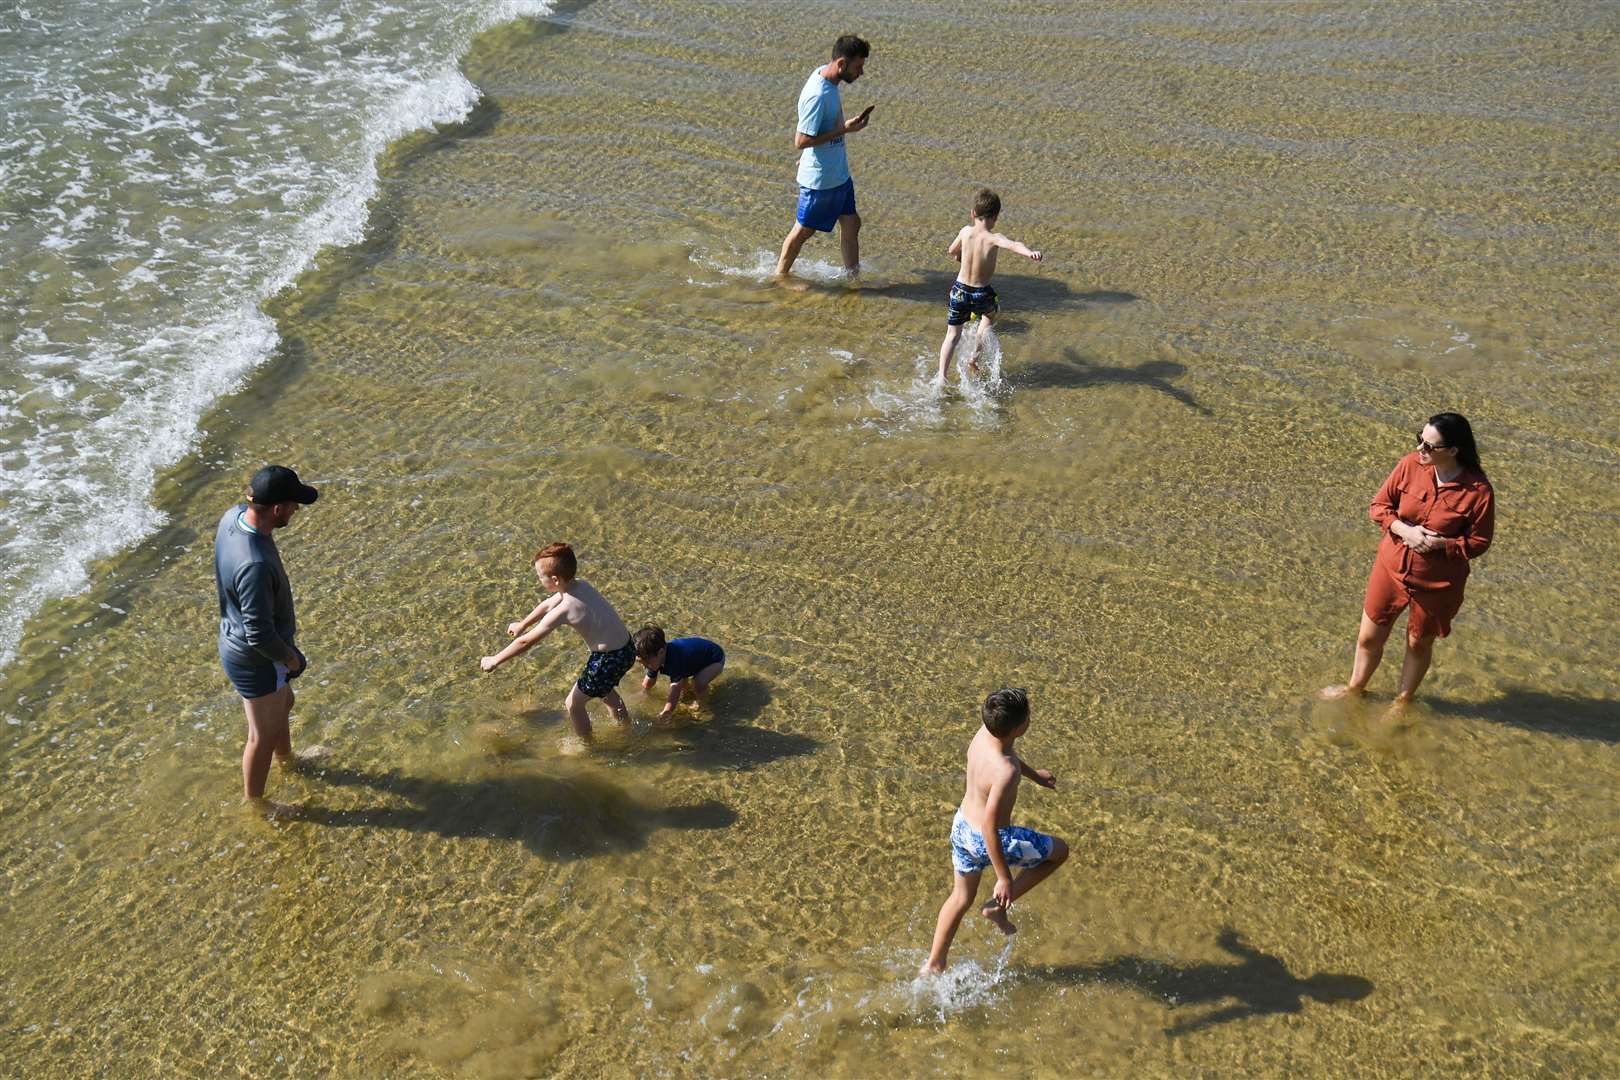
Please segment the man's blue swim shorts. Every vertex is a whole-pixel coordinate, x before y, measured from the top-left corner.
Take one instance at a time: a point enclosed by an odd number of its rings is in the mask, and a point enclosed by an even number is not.
[[[636,657],[633,640],[629,640],[622,648],[611,651],[592,651],[576,683],[580,690],[591,698],[602,698],[615,690],[618,684],[635,663]]]
[[[998,830],[1002,850],[1009,867],[1030,867],[1040,864],[1050,857],[1054,846],[1054,837],[1020,826],[1008,826]],[[984,837],[962,814],[959,808],[954,818],[951,833],[952,862],[957,873],[964,874],[979,872],[991,866]]]
[[[969,286],[959,281],[954,282],[948,297],[948,326],[956,326],[964,324],[972,318],[995,314],[999,309],[995,290],[989,286]]]
[[[857,214],[853,180],[849,179],[840,186],[823,190],[801,187],[797,210],[797,223],[822,232],[830,232],[841,216]]]

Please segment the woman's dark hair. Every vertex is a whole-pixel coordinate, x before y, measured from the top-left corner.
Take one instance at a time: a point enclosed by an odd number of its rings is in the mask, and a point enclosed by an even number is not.
[[[1486,476],[1479,459],[1476,443],[1468,420],[1456,412],[1443,412],[1430,417],[1427,423],[1438,431],[1445,445],[1456,449],[1458,463],[1482,477]]]
[[[996,737],[1003,738],[1009,735],[1029,718],[1030,708],[1027,693],[1023,688],[1007,688],[991,693],[982,704],[981,717],[984,726]]]

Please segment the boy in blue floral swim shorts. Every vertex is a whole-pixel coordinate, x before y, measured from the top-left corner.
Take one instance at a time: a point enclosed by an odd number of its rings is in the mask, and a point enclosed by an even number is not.
[[[953,890],[940,910],[929,958],[921,971],[924,975],[945,970],[948,951],[962,917],[975,900],[983,869],[992,868],[997,878],[991,898],[980,912],[1008,936],[1017,931],[1006,915],[1012,903],[1052,873],[1069,855],[1064,840],[1009,823],[1020,782],[1024,776],[1045,787],[1055,788],[1056,780],[1051,771],[1030,769],[1014,752],[1014,741],[1028,730],[1030,709],[1026,690],[1014,688],[996,691],[988,696],[981,709],[982,725],[967,751],[966,792],[952,824],[951,843],[955,880]],[[998,843],[986,844],[986,836],[997,836]],[[1015,879],[1010,871],[1013,865],[1022,869]]]
[[[988,283],[995,270],[997,250],[1005,248],[1040,263],[1042,254],[993,231],[1001,209],[1000,196],[988,189],[981,189],[976,195],[971,214],[971,223],[960,230],[947,252],[962,264],[948,297],[947,331],[939,355],[938,379],[944,381],[964,325],[973,320],[993,321],[999,310],[996,292]],[[965,366],[970,371],[976,370],[976,361],[983,335],[982,327],[973,337]]]

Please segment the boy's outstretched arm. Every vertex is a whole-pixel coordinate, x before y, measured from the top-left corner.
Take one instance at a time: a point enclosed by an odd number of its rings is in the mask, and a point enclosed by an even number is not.
[[[1022,243],[1008,238],[1001,234],[994,234],[993,242],[996,246],[1012,251],[1017,254],[1027,257],[1038,263],[1042,260],[1042,255],[1040,251],[1031,249]]]
[[[979,824],[981,834],[985,841],[986,851],[996,877],[996,882],[992,894],[992,902],[1004,910],[1011,906],[1012,899],[1010,893],[1012,882],[1011,873],[1001,846],[997,821],[1001,819],[1003,804],[1010,803],[1013,796],[1016,771],[1009,762],[1005,772],[993,782],[987,796],[983,820]]]
[[[1042,769],[1034,769],[1020,759],[1019,766],[1021,775],[1046,788],[1055,789],[1056,785],[1056,777],[1051,771]]]
[[[561,594],[553,594],[540,602],[530,613],[521,620],[509,624],[507,631],[509,636],[515,637],[526,629],[558,602]]]
[[[563,620],[563,608],[554,606],[540,621],[535,627],[517,638],[496,654],[482,657],[480,663],[482,670],[486,672],[492,671],[507,660],[524,652],[552,631]]]

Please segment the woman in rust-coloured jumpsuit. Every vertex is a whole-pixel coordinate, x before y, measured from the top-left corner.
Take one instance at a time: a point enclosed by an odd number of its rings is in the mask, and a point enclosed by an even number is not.
[[[1350,683],[1323,690],[1325,699],[1361,694],[1381,661],[1384,645],[1400,612],[1409,607],[1407,646],[1396,701],[1397,706],[1411,702],[1430,664],[1434,639],[1449,635],[1451,622],[1461,606],[1471,561],[1483,554],[1491,543],[1494,526],[1493,492],[1479,459],[1469,421],[1454,412],[1433,415],[1419,434],[1417,448],[1396,465],[1369,507],[1369,515],[1384,531],[1368,585]]]

